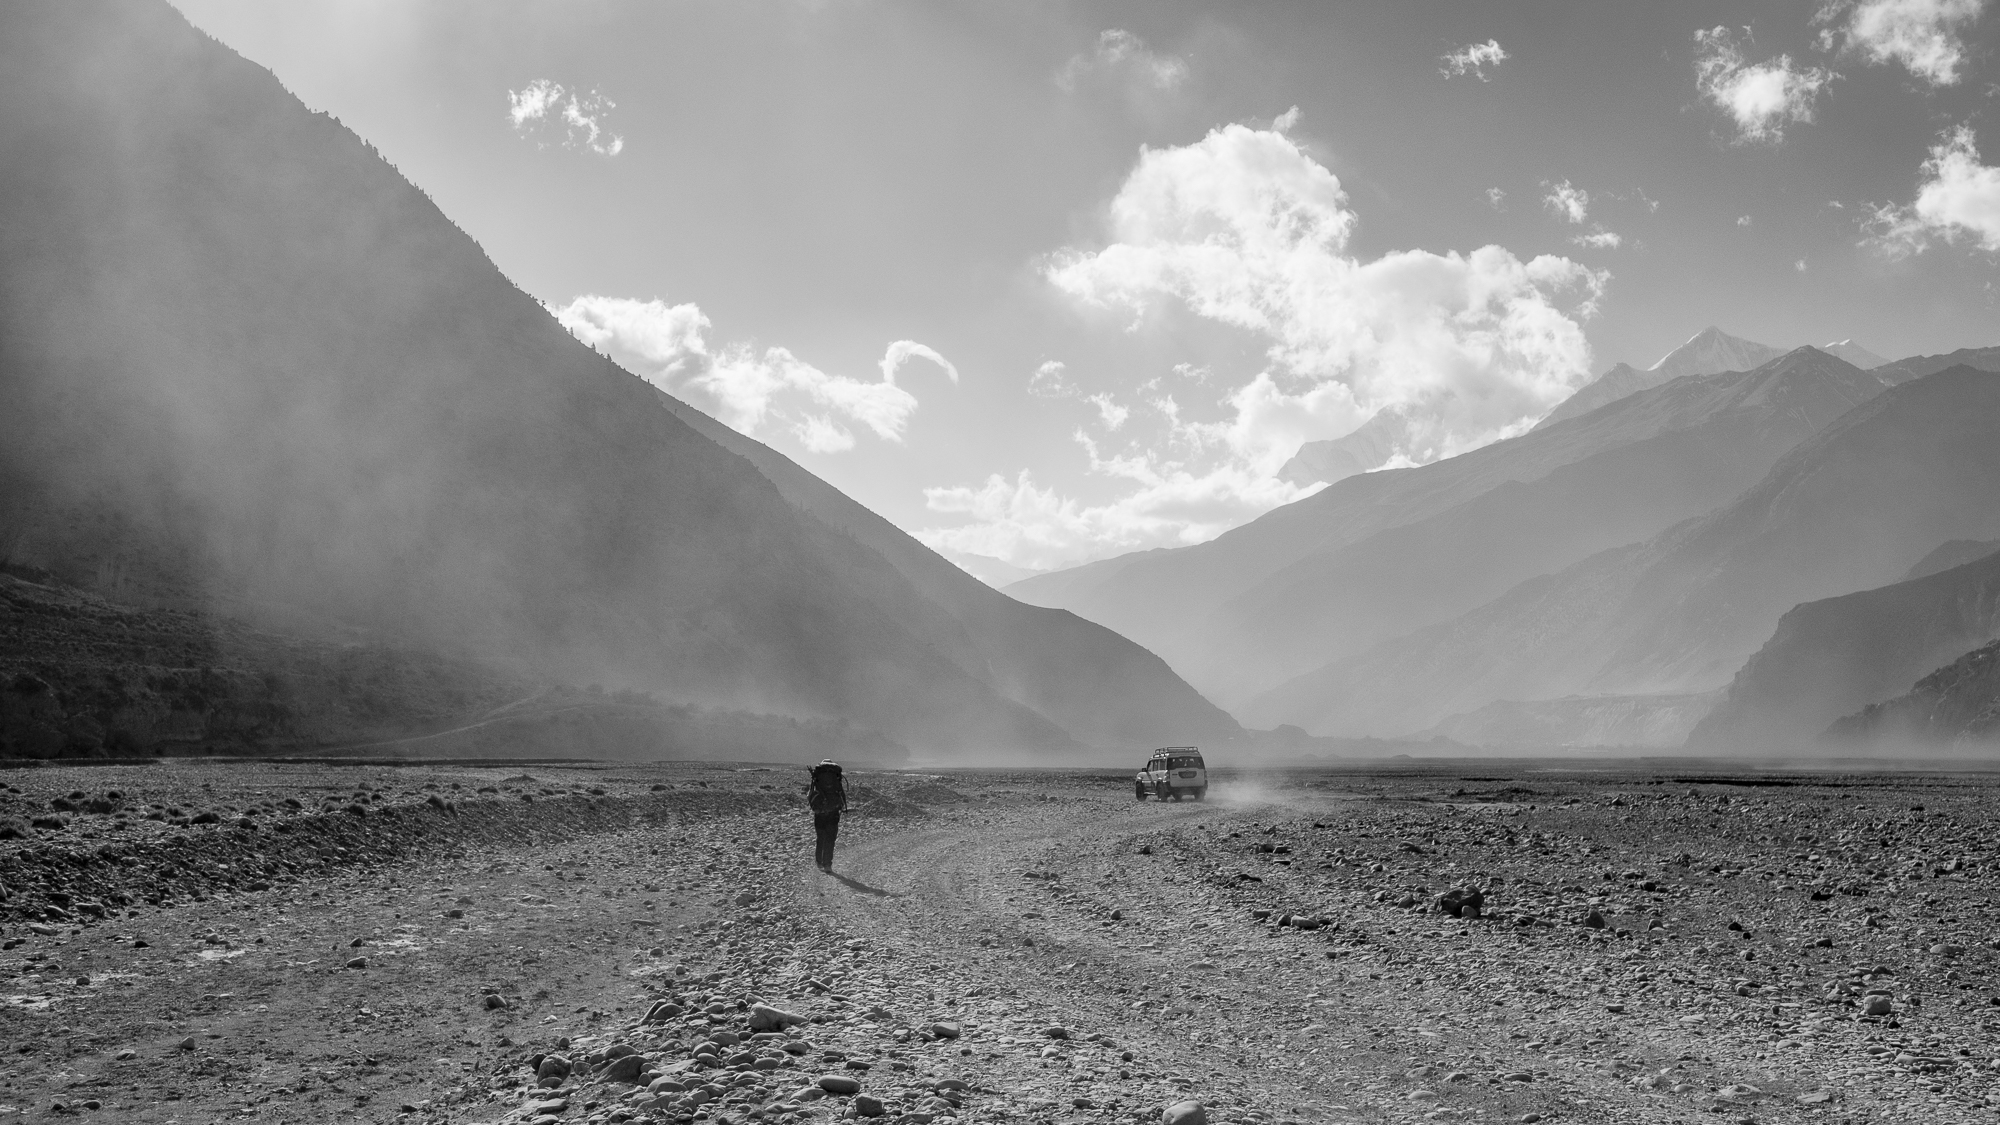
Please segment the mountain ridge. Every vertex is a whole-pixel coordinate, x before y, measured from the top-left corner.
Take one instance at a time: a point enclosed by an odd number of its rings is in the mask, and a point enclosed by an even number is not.
[[[425,195],[344,126],[299,104],[270,73],[219,45],[160,0],[81,0],[0,11],[0,392],[13,408],[0,417],[0,563],[51,573],[76,586],[221,614],[274,606],[268,621],[304,621],[494,663],[512,674],[659,693],[672,702],[858,723],[925,751],[1049,757],[1081,749],[1068,730],[1013,696],[1056,691],[1019,666],[1024,649],[1043,653],[1044,677],[1109,662],[1094,684],[1128,677],[1153,692],[1126,716],[1172,701],[1149,735],[1171,737],[1183,719],[1235,727],[1149,654],[1112,634],[1015,606],[941,560],[899,568],[825,514],[803,513],[752,459],[704,434],[681,405],[572,338]],[[953,585],[981,613],[970,623],[922,592]]]

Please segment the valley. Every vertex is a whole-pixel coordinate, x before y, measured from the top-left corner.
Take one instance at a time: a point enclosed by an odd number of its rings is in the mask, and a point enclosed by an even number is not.
[[[2000,1099],[2000,959],[1991,937],[2000,860],[1991,843],[1991,774],[1717,769],[1715,763],[1526,762],[1364,763],[1268,774],[1222,768],[1207,803],[1135,802],[1121,773],[855,770],[834,876],[813,871],[798,769],[716,765],[206,763],[9,770],[0,800],[8,894],[0,903],[0,1040],[12,1061],[0,1090],[0,1121],[803,1122],[879,1114],[882,1121],[1129,1122],[1191,1097],[1228,1123],[1437,1121],[1967,1121],[1991,1119]],[[538,1085],[536,1063],[562,1057],[567,1075]],[[788,1017],[757,1036],[760,1004]]]

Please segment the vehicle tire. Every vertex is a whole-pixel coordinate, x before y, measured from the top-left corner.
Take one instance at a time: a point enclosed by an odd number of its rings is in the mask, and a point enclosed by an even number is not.
[[[1182,792],[1179,790],[1172,790],[1172,801],[1178,802],[1182,800]]]
[[[1192,796],[1194,800],[1199,801],[1205,800],[1206,789],[1203,787],[1193,791]]]
[[[1146,799],[1147,795],[1146,791],[1143,787],[1135,786],[1135,799],[1142,802]]]

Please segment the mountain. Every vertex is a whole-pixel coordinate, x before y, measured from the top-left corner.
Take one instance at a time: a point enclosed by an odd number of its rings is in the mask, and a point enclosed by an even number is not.
[[[1709,375],[1730,371],[1747,371],[1779,357],[1782,350],[1728,335],[1712,325],[1642,371],[1621,362],[1559,404],[1536,428],[1540,428],[1581,415],[1613,401],[1681,377]]]
[[[1711,326],[1701,331],[1654,363],[1647,372],[1662,381],[1689,375],[1704,375],[1730,371],[1746,371],[1759,367],[1784,354],[1782,349],[1733,336]]]
[[[1329,483],[1379,468],[1396,452],[1399,442],[1408,434],[1407,416],[1394,410],[1383,410],[1369,419],[1354,431],[1338,439],[1307,442],[1279,469],[1278,478],[1301,487],[1321,482]]]
[[[1588,413],[1602,406],[1666,382],[1671,376],[1663,376],[1652,370],[1642,371],[1620,362],[1563,401],[1535,426],[1537,430],[1561,421]]]
[[[231,651],[170,650],[246,672],[228,706],[248,706],[258,664],[244,631],[313,645],[434,654],[487,684],[596,683],[685,705],[859,726],[927,754],[1065,756],[1085,742],[1130,744],[1227,735],[1237,728],[1150,654],[1096,625],[1011,602],[852,505],[768,449],[719,427],[576,342],[423,195],[339,122],[304,108],[270,75],[198,32],[162,0],[80,0],[0,8],[0,400],[0,567],[136,608],[181,614]],[[0,634],[0,664],[64,697],[98,690],[97,675],[136,691],[179,671],[139,658],[117,665],[55,659],[24,630]],[[466,722],[484,714],[496,689],[463,690]],[[145,618],[103,614],[104,629],[145,630]]]
[[[1981,543],[1987,550],[1972,559],[1949,566],[1938,565],[1969,552],[1956,540],[1928,553],[1900,582],[1798,605],[1782,615],[1772,635],[1735,675],[1724,702],[1690,734],[1690,746],[1725,750],[1750,746],[1806,747],[1835,720],[1909,691],[1916,680],[1957,656],[2000,635],[2000,543]]]
[[[1043,573],[1039,570],[1016,565],[996,557],[976,553],[939,548],[938,553],[959,568],[995,589]]]
[[[1130,555],[1017,583],[1007,591],[1027,601],[1065,606],[1140,640],[1225,706],[1233,706],[1339,655],[1470,609],[1527,577],[1558,568],[1606,547],[1630,542],[1713,507],[1755,482],[1783,451],[1882,386],[1879,381],[1808,348],[1792,363],[1759,376],[1740,374],[1675,380],[1574,419],[1434,464],[1352,477],[1199,546]]]
[[[1261,697],[1242,712],[1255,725],[1289,721],[1315,733],[1393,733],[1418,730],[1495,700],[1701,692],[1724,686],[1795,604],[1893,581],[1939,542],[2000,528],[2000,377],[1961,365],[1890,389],[1855,408],[1786,454],[1764,479],[1733,501],[1643,542],[1607,550],[1555,573],[1537,576],[1469,613],[1329,663]]]
[[[1859,746],[1878,751],[1887,749],[1982,748],[1989,752],[1993,744],[2000,743],[2000,642],[1994,642],[1968,653],[1918,681],[1908,694],[1868,707],[1835,723],[1827,732],[1826,741],[1838,745]]]
[[[1909,582],[1959,567],[1988,557],[2000,551],[2000,540],[1960,540],[1950,540],[1936,548],[1917,562],[1901,578],[1901,582]]]
[[[1608,412],[1671,414],[1672,426],[1565,465],[1534,481],[1511,481],[1439,514],[1379,532],[1359,542],[1303,558],[1218,608],[1208,620],[1208,661],[1190,661],[1181,670],[1227,707],[1320,665],[1472,609],[1529,578],[1563,568],[1598,551],[1643,539],[1722,504],[1757,482],[1787,450],[1884,388],[1877,379],[1825,354],[1806,347],[1751,372],[1682,378]]]
[[[669,407],[693,429],[749,461],[797,511],[807,514],[842,539],[858,543],[892,568],[917,596],[912,598],[885,581],[882,601],[893,608],[919,607],[924,613],[912,616],[911,629],[950,628],[934,614],[941,608],[964,638],[960,663],[1011,700],[1025,704],[1093,746],[1123,746],[1183,739],[1227,739],[1240,729],[1226,715],[1193,692],[1162,660],[1109,630],[1065,611],[1022,604],[986,585],[785,456],[677,400],[662,395]],[[956,635],[939,640],[940,651],[959,651]]]
[[[1856,344],[1849,338],[1824,345],[1821,349],[1846,361],[1864,370],[1869,370],[1886,365],[1888,360]]]

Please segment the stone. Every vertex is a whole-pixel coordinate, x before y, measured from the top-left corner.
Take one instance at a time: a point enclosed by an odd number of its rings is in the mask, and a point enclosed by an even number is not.
[[[840,1074],[826,1074],[816,1078],[816,1085],[826,1093],[840,1095],[856,1095],[861,1089],[861,1083],[857,1078]]]
[[[1861,1002],[1861,1014],[1865,1016],[1886,1016],[1893,1014],[1893,1001],[1890,995],[1878,993],[1865,996]]]
[[[851,1104],[856,1114],[862,1117],[880,1117],[887,1111],[885,1105],[879,1100],[869,1095],[857,1094],[852,1100]]]
[[[939,1021],[931,1025],[929,1030],[937,1039],[955,1040],[960,1038],[962,1034],[962,1027],[959,1023],[948,1021]]]
[[[649,1061],[643,1055],[632,1053],[615,1057],[600,1071],[600,1077],[606,1081],[628,1083],[638,1083],[641,1075],[647,1068]]]
[[[344,967],[351,970],[357,970],[366,969],[368,965],[368,959],[365,957],[356,957],[346,961]]]
[[[1168,1106],[1161,1113],[1161,1125],[1209,1125],[1205,1107],[1200,1101],[1186,1100]]]
[[[562,1055],[551,1054],[543,1058],[536,1068],[536,1076],[538,1080],[545,1080],[553,1077],[559,1081],[568,1077],[571,1071],[571,1062]]]
[[[807,1017],[784,1011],[759,1002],[751,1007],[748,1026],[754,1031],[781,1030],[788,1027],[809,1022]]]

